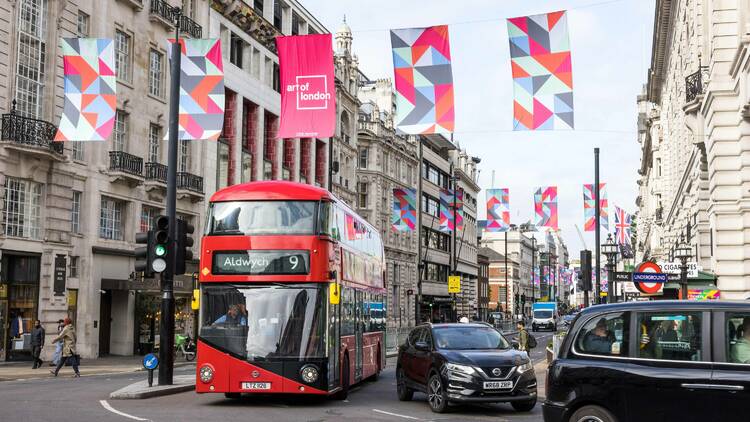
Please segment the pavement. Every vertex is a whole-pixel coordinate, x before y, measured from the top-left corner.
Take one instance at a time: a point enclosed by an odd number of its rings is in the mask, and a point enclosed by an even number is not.
[[[433,414],[426,403],[425,395],[417,393],[411,402],[398,402],[395,392],[395,359],[391,358],[378,381],[361,383],[353,388],[347,401],[338,401],[316,397],[286,396],[262,396],[244,397],[239,400],[228,400],[221,394],[196,394],[192,391],[140,400],[111,400],[109,394],[124,387],[146,379],[146,372],[124,372],[112,374],[92,374],[70,379],[71,368],[64,369],[66,377],[16,380],[0,383],[0,401],[2,409],[2,420],[22,421],[68,421],[93,422],[114,421],[126,422],[134,420],[160,422],[190,420],[235,420],[268,422],[305,421],[315,422],[366,421],[418,421],[463,422],[542,421],[541,406],[537,405],[531,412],[516,412],[507,404],[453,406],[447,414]],[[543,394],[546,366],[544,346],[549,340],[551,333],[534,333],[539,344],[531,353],[537,375],[540,398]],[[195,369],[192,365],[175,368],[175,378],[193,378]],[[88,367],[95,366],[92,359]]]

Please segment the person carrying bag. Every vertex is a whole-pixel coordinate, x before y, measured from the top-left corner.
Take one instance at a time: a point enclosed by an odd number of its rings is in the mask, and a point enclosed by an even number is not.
[[[62,356],[55,369],[49,371],[56,377],[62,366],[68,363],[72,366],[75,373],[73,377],[80,377],[79,367],[78,369],[79,359],[75,349],[76,337],[75,329],[70,318],[65,318],[64,323],[64,327],[61,333],[51,343],[63,342],[62,352]]]

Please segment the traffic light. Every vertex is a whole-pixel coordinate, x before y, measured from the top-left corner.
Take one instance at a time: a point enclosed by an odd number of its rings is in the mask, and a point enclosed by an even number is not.
[[[144,277],[149,278],[153,278],[153,271],[151,270],[152,252],[150,247],[153,243],[153,231],[147,231],[149,232],[136,233],[136,244],[145,244],[146,246],[136,248],[134,252],[136,260],[135,265],[135,272],[144,272]]]
[[[182,219],[177,219],[177,240],[175,260],[175,275],[180,275],[186,273],[186,261],[192,260],[193,256],[191,248],[195,242],[190,235],[194,232],[194,227],[186,221]]]
[[[150,270],[156,273],[164,272],[167,268],[167,255],[169,248],[169,217],[162,215],[156,217],[154,220],[153,238],[150,244],[153,257],[150,261]]]
[[[581,274],[582,286],[584,291],[590,291],[592,288],[592,255],[590,250],[583,250],[580,252]]]

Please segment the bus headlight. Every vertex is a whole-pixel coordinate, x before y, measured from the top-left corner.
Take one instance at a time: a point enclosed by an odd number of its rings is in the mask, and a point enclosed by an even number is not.
[[[199,374],[200,380],[204,383],[208,383],[212,381],[214,374],[214,370],[209,366],[205,365],[200,368]]]
[[[304,382],[309,384],[313,383],[317,381],[319,376],[319,372],[316,366],[312,365],[306,365],[301,368],[300,373],[301,378]]]

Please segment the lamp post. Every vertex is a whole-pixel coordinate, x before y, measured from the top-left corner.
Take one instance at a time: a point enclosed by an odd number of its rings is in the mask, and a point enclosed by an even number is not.
[[[611,233],[609,234],[605,243],[601,246],[602,252],[607,258],[607,266],[609,286],[608,298],[611,303],[617,303],[617,293],[614,274],[616,266],[616,260],[618,252],[618,245],[613,241]]]
[[[674,254],[675,258],[679,259],[681,264],[680,266],[681,274],[680,282],[681,292],[681,299],[685,300],[688,296],[687,276],[688,264],[687,266],[688,260],[692,258],[692,249],[690,245],[686,243],[684,235],[681,235],[680,243],[675,250]]]

